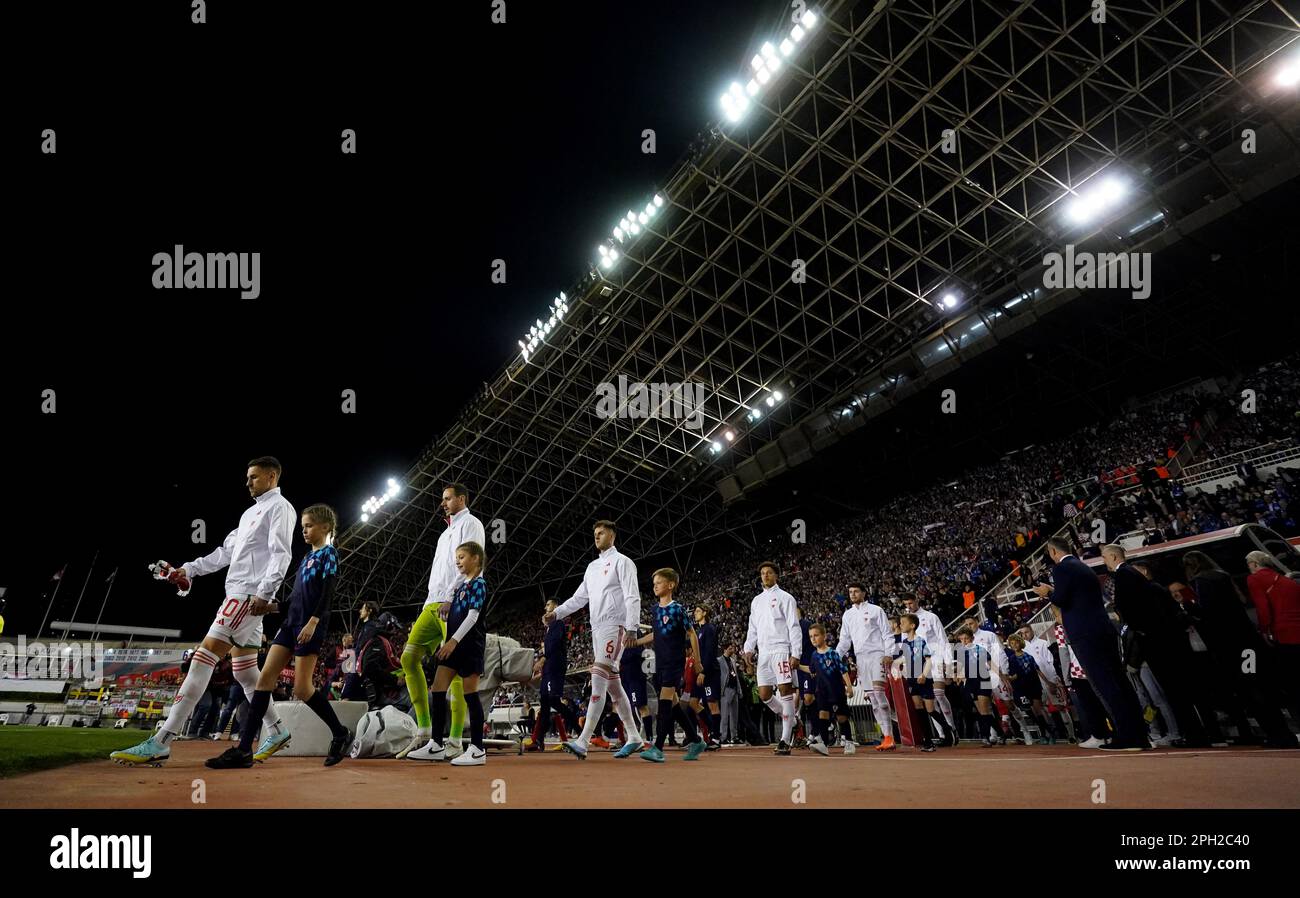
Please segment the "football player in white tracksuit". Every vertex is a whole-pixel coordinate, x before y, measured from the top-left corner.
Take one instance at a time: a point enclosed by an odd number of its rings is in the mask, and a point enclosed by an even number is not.
[[[272,603],[292,559],[292,539],[298,516],[278,487],[282,465],[275,458],[267,456],[249,461],[245,483],[255,503],[242,514],[238,528],[230,533],[216,551],[176,568],[165,566],[166,578],[187,591],[191,578],[226,569],[225,598],[202,644],[193,652],[190,668],[162,728],[137,746],[110,754],[111,759],[124,764],[147,764],[158,766],[170,757],[169,743],[178,735],[209,683],[216,666],[227,653],[232,656],[232,672],[251,704],[259,676],[257,657],[262,642],[263,614],[279,609]],[[265,736],[254,757],[263,761],[288,744],[290,736],[281,725],[273,703],[264,714]]]
[[[894,644],[893,630],[883,609],[867,601],[865,588],[857,582],[849,586],[850,607],[843,613],[837,652],[843,657],[850,649],[856,658],[858,686],[869,693],[873,713],[882,734],[882,741],[879,750],[889,750],[895,746],[892,736],[891,716],[886,691],[886,676],[891,661]]]
[[[932,683],[935,703],[947,723],[952,744],[956,744],[956,726],[950,702],[946,694],[947,681],[952,675],[954,668],[954,652],[942,622],[935,613],[921,608],[919,599],[913,593],[905,593],[901,597],[908,611],[917,616],[919,623],[917,632],[933,653]]]
[[[751,602],[747,637],[744,646],[744,656],[752,663],[754,659],[754,649],[758,649],[757,678],[760,699],[781,719],[782,730],[775,754],[788,756],[797,713],[797,698],[794,693],[793,673],[799,664],[802,650],[802,635],[794,598],[777,585],[777,569],[775,563],[765,561],[760,564],[759,573],[764,588]],[[774,685],[779,696],[773,694]]]
[[[616,525],[610,521],[597,521],[594,527],[594,544],[600,555],[589,564],[582,581],[571,598],[543,617],[544,626],[566,618],[588,605],[594,650],[594,663],[592,669],[592,693],[583,729],[577,739],[563,743],[563,749],[585,760],[589,743],[609,697],[613,699],[615,709],[624,727],[627,740],[621,750],[625,757],[644,746],[637,716],[620,681],[620,661],[624,648],[635,642],[640,616],[640,595],[635,562],[615,549]]]

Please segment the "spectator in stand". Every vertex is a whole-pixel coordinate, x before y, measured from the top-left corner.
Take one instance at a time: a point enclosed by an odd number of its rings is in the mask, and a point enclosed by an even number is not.
[[[356,660],[372,638],[381,631],[377,618],[378,606],[375,602],[367,601],[361,605],[359,612],[360,623],[353,640],[354,650],[354,667],[350,676],[346,676],[340,698],[344,700],[367,700],[365,686],[356,672]]]
[[[343,680],[340,685],[341,693],[346,693],[350,683],[354,682],[356,677],[357,658],[352,634],[346,632],[342,638],[342,647],[338,656],[338,671]]]
[[[1250,572],[1247,583],[1251,598],[1257,612],[1257,624],[1262,636],[1275,652],[1280,683],[1292,710],[1293,717],[1300,718],[1300,583],[1283,576],[1275,559],[1264,551],[1252,551],[1245,557]]]

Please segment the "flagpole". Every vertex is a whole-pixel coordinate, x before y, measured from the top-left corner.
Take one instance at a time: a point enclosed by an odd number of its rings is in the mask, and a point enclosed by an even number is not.
[[[115,581],[120,565],[109,578],[109,586],[102,603],[100,611],[95,623],[95,628],[91,634],[91,641],[94,642],[98,633],[98,627],[102,619],[102,615],[113,587],[115,586]]]
[[[98,550],[96,550],[91,567],[84,582],[75,607],[73,614],[69,620],[69,624],[76,622],[76,617],[85,591],[94,568],[94,564],[97,562]],[[69,627],[65,627],[62,638],[66,639],[69,631]]]
[[[50,614],[58,592],[65,578],[67,564],[65,564],[59,573],[58,582],[49,603],[47,604],[47,608],[37,632],[34,637],[39,640],[42,632]]]

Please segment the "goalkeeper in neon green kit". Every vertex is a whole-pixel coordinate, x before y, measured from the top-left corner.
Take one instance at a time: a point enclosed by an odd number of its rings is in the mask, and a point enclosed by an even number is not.
[[[416,715],[417,732],[408,746],[397,754],[397,758],[416,760],[434,760],[428,750],[430,742],[440,743],[443,734],[432,734],[427,680],[421,663],[426,654],[433,654],[446,639],[446,620],[455,588],[465,579],[456,566],[454,556],[456,547],[470,541],[487,546],[483,524],[468,509],[468,491],[462,484],[452,483],[444,488],[441,506],[448,519],[448,526],[439,537],[429,583],[429,594],[422,612],[412,626],[401,660],[407,688]],[[448,760],[460,753],[462,733],[467,714],[462,679],[457,675],[448,689],[450,700],[450,733],[445,756]]]

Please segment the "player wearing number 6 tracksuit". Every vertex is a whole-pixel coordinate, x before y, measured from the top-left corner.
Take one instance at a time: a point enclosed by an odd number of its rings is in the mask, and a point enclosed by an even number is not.
[[[128,764],[158,764],[170,758],[169,744],[179,732],[208,685],[217,664],[228,653],[232,656],[232,673],[251,703],[258,680],[257,654],[262,643],[263,617],[283,580],[292,559],[292,540],[297,514],[278,487],[282,467],[276,458],[265,456],[249,461],[245,480],[254,504],[242,514],[238,528],[230,533],[216,551],[176,568],[166,567],[168,580],[187,590],[190,578],[226,569],[225,598],[205,639],[193,654],[189,670],[162,729],[138,746],[110,754],[112,760]],[[264,719],[266,736],[254,757],[262,761],[287,744],[290,735],[283,730],[273,704],[268,706]]]
[[[789,755],[791,738],[797,715],[797,699],[794,693],[793,676],[802,652],[802,637],[795,599],[777,585],[778,572],[775,563],[766,561],[760,564],[759,573],[764,589],[752,600],[744,652],[748,661],[753,661],[755,647],[758,651],[757,678],[760,698],[782,722],[781,737],[774,752],[779,755]],[[780,697],[772,694],[774,685]]]
[[[613,699],[616,712],[623,724],[627,741],[623,748],[630,754],[644,745],[637,715],[633,710],[620,680],[620,660],[627,643],[635,642],[635,635],[640,619],[640,596],[636,565],[614,547],[616,524],[603,520],[594,524],[594,544],[600,555],[589,564],[582,581],[571,598],[543,617],[543,624],[548,627],[554,620],[563,620],[582,608],[589,606],[590,624],[593,640],[592,694],[582,732],[577,739],[563,743],[563,749],[585,760],[589,742],[609,698]]]

